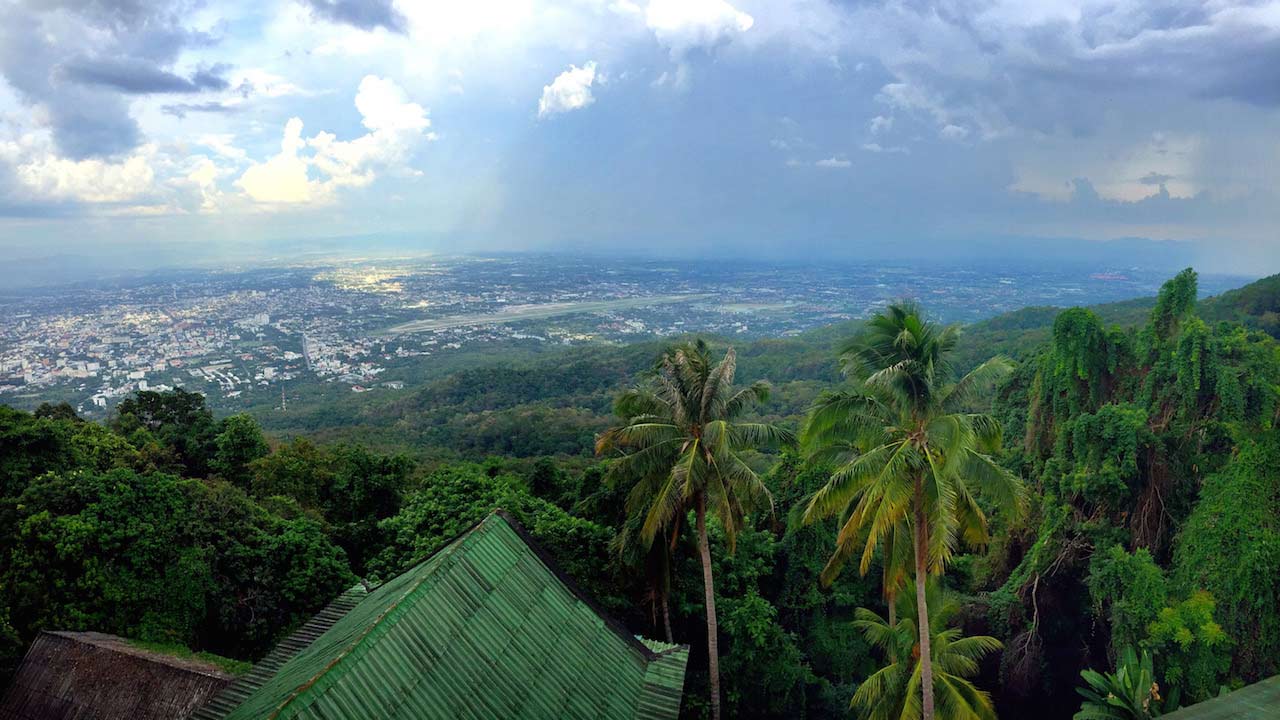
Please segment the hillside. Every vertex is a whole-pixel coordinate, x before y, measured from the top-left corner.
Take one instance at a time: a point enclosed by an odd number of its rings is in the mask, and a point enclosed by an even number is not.
[[[256,414],[267,429],[284,436],[304,434],[322,440],[358,441],[385,451],[402,451],[423,459],[503,455],[524,458],[546,455],[590,456],[595,435],[609,424],[613,396],[651,367],[654,357],[675,338],[621,345],[511,353],[489,351],[451,360],[446,366],[426,369],[406,383],[412,389],[397,395],[341,396],[339,400],[300,404],[285,415],[265,411]],[[820,392],[840,376],[835,357],[838,347],[859,330],[858,322],[848,322],[814,329],[789,338],[744,341],[713,337],[707,339],[716,347],[737,349],[739,378],[744,381],[767,380],[774,386],[773,396],[760,415],[793,426]],[[1010,312],[965,327],[954,357],[958,368],[964,372],[996,354],[1022,361],[1049,342],[1053,323],[1062,308],[1040,306]],[[1208,320],[1230,319],[1252,327],[1274,327],[1280,294],[1280,276],[1274,276],[1199,303],[1198,312]],[[1150,297],[1091,306],[1104,324],[1132,328],[1143,324],[1156,302]]]

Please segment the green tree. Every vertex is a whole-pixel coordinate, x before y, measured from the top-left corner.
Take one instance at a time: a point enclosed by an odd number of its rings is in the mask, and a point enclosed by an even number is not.
[[[669,532],[689,511],[694,512],[703,579],[707,625],[711,713],[714,720],[720,717],[720,692],[718,636],[712,563],[706,525],[708,511],[718,518],[731,551],[746,514],[756,507],[772,506],[771,493],[741,455],[749,449],[792,442],[791,434],[770,424],[741,422],[742,415],[752,406],[768,399],[768,385],[759,382],[735,392],[732,388],[737,358],[731,347],[720,362],[713,363],[708,346],[701,340],[665,351],[647,386],[634,388],[619,397],[614,408],[622,423],[599,436],[596,453],[622,452],[610,469],[611,481],[631,487],[626,506],[630,514],[643,516],[638,539],[647,546],[661,533]]]
[[[977,394],[1008,371],[1008,362],[999,358],[988,361],[956,381],[950,360],[959,329],[929,323],[914,304],[895,304],[873,317],[864,335],[847,344],[841,356],[851,382],[850,388],[823,396],[815,406],[802,433],[802,442],[814,457],[839,462],[827,483],[812,495],[803,514],[806,522],[840,514],[844,519],[827,572],[834,575],[861,546],[860,572],[867,573],[878,547],[885,547],[891,564],[905,527],[911,530],[921,654],[923,718],[934,718],[934,682],[930,643],[926,586],[929,572],[941,573],[961,541],[977,546],[988,541],[986,516],[975,497],[980,493],[998,509],[1021,509],[1024,503],[1022,482],[992,458],[1000,444],[1000,426],[991,416],[967,411]]]
[[[206,407],[204,395],[177,388],[166,392],[140,391],[122,401],[116,408],[116,414],[111,423],[112,428],[126,437],[133,437],[137,431],[145,431],[171,454],[174,466],[157,468],[163,470],[176,471],[187,477],[206,477],[209,471],[209,463],[215,452],[214,438],[218,432],[211,411]],[[143,443],[134,442],[140,449]]]
[[[872,645],[882,651],[888,664],[868,677],[858,688],[849,705],[870,720],[913,720],[922,716],[921,690],[923,650],[919,640],[926,636],[917,630],[917,598],[908,594],[898,599],[903,617],[894,625],[873,611],[863,608],[857,609],[855,625]],[[937,581],[931,581],[926,591],[929,614],[929,657],[936,670],[934,680],[938,704],[938,716],[950,720],[995,720],[996,716],[990,695],[978,689],[969,678],[978,674],[980,659],[1002,647],[1000,641],[990,636],[964,636],[958,627],[948,627],[961,608],[958,600],[941,589]]]
[[[241,413],[224,418],[219,424],[219,431],[214,440],[215,450],[211,463],[211,469],[224,479],[243,490],[249,491],[253,474],[250,467],[253,462],[267,455],[269,450],[258,423],[251,415]]]
[[[252,469],[251,494],[258,499],[281,495],[292,498],[305,508],[312,509],[318,507],[320,495],[333,483],[327,452],[305,438],[296,438],[278,447],[272,453],[253,462]]]
[[[1147,636],[1141,645],[1154,653],[1159,674],[1167,689],[1168,700],[1165,707],[1175,707],[1178,700],[1183,699],[1183,704],[1201,702],[1215,696],[1230,667],[1230,641],[1220,625],[1213,619],[1214,599],[1208,592],[1200,591],[1178,604],[1163,608],[1156,619],[1147,626]]]
[[[1111,627],[1111,649],[1117,655],[1124,647],[1135,646],[1146,636],[1147,626],[1156,620],[1168,599],[1167,583],[1163,572],[1144,547],[1128,554],[1121,545],[1115,544],[1105,552],[1096,552],[1092,560],[1087,583],[1096,614],[1107,618]]]

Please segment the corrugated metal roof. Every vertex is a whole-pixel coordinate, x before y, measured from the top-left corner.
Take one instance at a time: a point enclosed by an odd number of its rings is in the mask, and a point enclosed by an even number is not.
[[[640,641],[607,616],[546,558],[515,521],[497,512],[416,567],[376,589],[283,665],[225,717],[229,720],[309,718],[413,719],[581,718],[658,719],[678,716],[688,648]]]
[[[138,648],[115,636],[91,632],[42,632],[33,643],[0,705],[0,720],[172,720],[185,718],[231,681],[231,676],[206,663]]]
[[[1280,717],[1280,674],[1216,698],[1192,705],[1162,716],[1167,720],[1273,720]]]
[[[293,633],[282,641],[247,673],[237,678],[191,716],[191,720],[221,720],[276,674],[285,663],[331,628],[336,621],[342,617],[367,596],[368,592],[364,585],[358,584],[342,594]]]

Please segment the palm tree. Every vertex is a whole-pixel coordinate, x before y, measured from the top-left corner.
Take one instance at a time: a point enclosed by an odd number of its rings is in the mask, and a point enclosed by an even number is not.
[[[904,617],[895,624],[866,608],[857,609],[854,623],[871,645],[883,651],[889,664],[866,679],[856,690],[849,706],[871,720],[899,720],[921,717],[921,657],[917,629],[915,596],[908,594],[899,599]],[[926,590],[930,612],[930,658],[938,671],[935,679],[940,715],[948,720],[995,720],[996,716],[989,694],[980,690],[968,679],[978,673],[978,662],[986,655],[1001,648],[1000,640],[989,636],[964,637],[959,628],[947,627],[960,608],[960,604],[933,581]]]
[[[740,456],[744,450],[792,442],[790,433],[768,424],[740,422],[741,416],[754,405],[768,399],[768,386],[763,381],[734,392],[735,354],[731,347],[720,362],[713,365],[707,345],[702,340],[678,346],[663,353],[648,385],[630,390],[618,397],[614,408],[622,423],[602,434],[596,443],[597,454],[620,450],[622,456],[610,467],[609,480],[631,485],[626,504],[628,514],[642,519],[635,537],[647,547],[661,533],[663,537],[678,537],[680,522],[693,510],[703,577],[707,621],[711,712],[713,720],[719,718],[718,632],[710,551],[705,519],[708,511],[717,516],[731,550],[747,513],[756,507],[772,507],[772,496],[759,477]]]
[[[828,482],[809,499],[803,517],[806,523],[839,514],[843,520],[834,551],[823,574],[827,582],[861,548],[860,572],[866,574],[878,548],[885,547],[886,574],[891,575],[909,540],[913,556],[919,628],[928,628],[927,575],[941,572],[962,540],[971,545],[982,545],[988,540],[986,518],[974,495],[980,492],[998,509],[1020,509],[1024,504],[1022,483],[990,457],[1000,446],[1000,425],[988,415],[967,412],[976,394],[1010,370],[1008,362],[996,357],[957,380],[949,358],[958,337],[958,329],[929,323],[914,304],[893,304],[870,320],[865,334],[848,344],[840,354],[851,387],[824,395],[814,406],[801,437],[811,455],[838,463]],[[929,633],[921,633],[923,717],[932,720],[934,713],[934,682]]]

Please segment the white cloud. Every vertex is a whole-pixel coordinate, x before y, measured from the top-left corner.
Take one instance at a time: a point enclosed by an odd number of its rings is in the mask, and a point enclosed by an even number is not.
[[[749,30],[754,24],[754,18],[750,15],[740,11],[724,0],[651,0],[645,12],[646,24],[660,42],[667,47],[675,58],[693,48],[715,46]]]
[[[197,160],[195,167],[186,175],[186,180],[196,187],[200,195],[200,209],[204,212],[212,212],[219,209],[223,194],[216,183],[223,172],[207,156]]]
[[[947,140],[958,141],[965,139],[969,135],[969,130],[962,126],[954,124],[946,124],[939,132],[940,137]]]
[[[869,127],[871,133],[876,134],[887,132],[892,129],[894,120],[892,116],[877,115],[870,120]]]
[[[144,145],[119,161],[97,159],[71,160],[57,154],[49,137],[43,133],[29,133],[13,141],[0,142],[0,160],[9,165],[20,190],[31,199],[93,203],[120,203],[142,198],[154,189],[156,174],[153,166],[156,150],[154,145]]]
[[[220,156],[236,161],[242,161],[248,158],[245,150],[234,145],[235,135],[227,133],[220,134],[204,134],[197,137],[196,142],[212,150]]]
[[[392,80],[370,75],[362,78],[354,103],[362,116],[362,124],[371,131],[350,141],[338,140],[335,134],[323,131],[304,140],[302,136],[303,121],[295,116],[286,123],[280,153],[261,163],[256,163],[247,169],[236,183],[255,202],[278,205],[332,202],[338,188],[368,186],[384,170],[409,175],[420,174],[405,165],[415,145],[422,140],[434,140],[437,136],[428,130],[431,124],[426,109],[409,99],[403,90]]]
[[[310,201],[314,190],[313,183],[308,177],[306,161],[298,156],[298,152],[305,144],[301,137],[303,122],[295,116],[287,122],[281,144],[281,152],[263,163],[256,163],[247,169],[236,183],[253,201],[265,203],[304,203]]]
[[[567,112],[583,108],[593,103],[592,85],[596,78],[596,63],[590,60],[581,67],[570,64],[570,68],[555,78],[551,84],[544,86],[538,105],[538,117],[546,117],[554,114]]]
[[[354,102],[363,118],[363,125],[373,131],[415,131],[422,130],[430,126],[426,110],[420,105],[410,101],[404,91],[394,81],[370,75],[362,79]]]
[[[879,153],[902,154],[909,154],[909,149],[901,146],[883,146],[878,143],[867,143],[862,145],[862,149],[869,152]]]
[[[814,164],[818,167],[827,168],[837,168],[841,169],[851,167],[852,163],[846,158],[839,156],[834,156],[829,158],[819,160]]]

